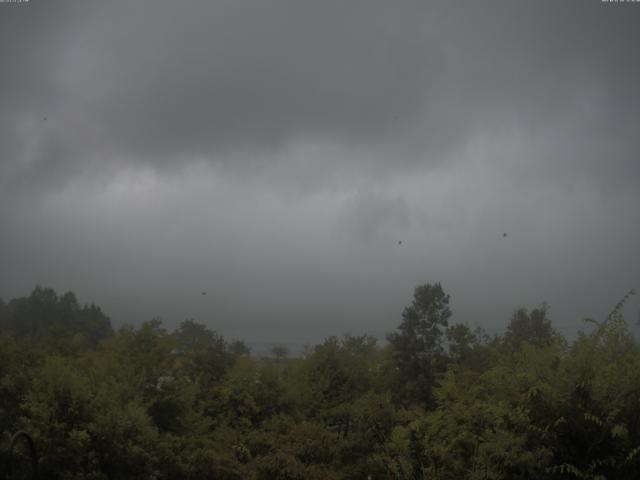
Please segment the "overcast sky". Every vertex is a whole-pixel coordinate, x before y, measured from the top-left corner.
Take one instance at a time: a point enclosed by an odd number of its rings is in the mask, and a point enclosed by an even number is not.
[[[552,319],[564,334],[578,329],[584,316],[602,318],[629,289],[640,286],[640,3],[610,3],[597,0],[412,1],[342,0],[197,0],[33,1],[0,5],[0,299],[26,295],[37,284],[75,292],[81,301],[100,304],[116,325],[161,317],[171,326],[192,317],[229,336],[255,341],[314,342],[330,334],[383,334],[394,329],[417,284],[439,281],[450,295],[454,321],[478,323],[492,332],[505,326],[513,309],[550,303]],[[626,310],[635,322],[640,300],[636,295]]]

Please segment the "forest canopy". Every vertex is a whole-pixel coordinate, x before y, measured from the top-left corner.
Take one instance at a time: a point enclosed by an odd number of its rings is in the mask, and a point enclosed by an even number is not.
[[[42,479],[277,479],[281,480],[384,479],[631,479],[640,476],[640,349],[619,311],[631,292],[606,317],[570,342],[554,329],[547,305],[516,309],[503,333],[493,335],[468,324],[454,323],[453,302],[440,283],[416,286],[412,303],[401,313],[397,327],[384,342],[368,335],[331,337],[295,356],[277,344],[266,357],[256,357],[242,340],[229,341],[207,326],[188,318],[171,332],[158,319],[114,330],[108,317],[97,305],[81,305],[73,293],[57,294],[53,289],[36,287],[29,296],[0,303],[0,476],[4,477],[11,434],[21,429],[31,434],[37,446]]]

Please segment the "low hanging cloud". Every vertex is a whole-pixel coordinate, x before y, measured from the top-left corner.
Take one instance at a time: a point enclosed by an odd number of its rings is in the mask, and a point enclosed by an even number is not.
[[[596,173],[603,159],[630,169],[638,163],[623,146],[637,126],[638,99],[634,92],[633,48],[639,38],[633,23],[636,12],[592,2],[494,2],[457,5],[408,1],[392,5],[385,2],[193,2],[188,8],[176,2],[115,2],[101,5],[66,2],[57,5],[37,1],[24,8],[5,9],[3,54],[9,67],[4,94],[10,100],[4,119],[4,147],[13,162],[23,156],[21,173],[49,178],[51,183],[109,163],[141,162],[160,167],[178,167],[203,156],[230,165],[261,156],[255,152],[278,151],[295,141],[323,141],[374,148],[384,152],[383,171],[439,163],[451,149],[465,143],[470,136],[517,127],[527,135],[558,143],[557,134],[564,140],[560,157],[542,159],[545,166],[574,163]],[[597,153],[581,146],[586,134],[599,140]]]
[[[118,320],[137,321],[159,314],[174,322],[187,315],[241,332],[292,331],[296,339],[343,330],[381,332],[392,328],[415,283],[441,280],[453,293],[458,318],[491,326],[504,322],[511,308],[547,300],[565,323],[600,313],[639,282],[637,254],[640,194],[640,102],[636,56],[640,7],[589,1],[388,2],[378,1],[225,1],[32,2],[0,5],[0,57],[5,68],[0,83],[0,219],[5,233],[0,238],[0,298],[21,294],[38,282],[71,289],[102,303]],[[190,295],[207,289],[207,301]]]

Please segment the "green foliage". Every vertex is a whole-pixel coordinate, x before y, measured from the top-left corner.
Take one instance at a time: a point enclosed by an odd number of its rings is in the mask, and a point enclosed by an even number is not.
[[[73,351],[94,347],[101,341],[111,336],[113,332],[109,318],[105,316],[99,307],[92,305],[80,306],[73,292],[67,292],[59,297],[53,289],[37,286],[28,297],[14,299],[0,308],[0,329],[10,332],[18,338],[41,344],[51,350],[67,353]]]
[[[171,352],[171,356],[175,358],[182,376],[190,381],[198,384],[204,393],[212,388],[220,381],[227,370],[234,363],[234,354],[229,351],[227,344],[219,334],[192,320],[185,320],[173,335],[175,348]]]
[[[530,311],[523,308],[517,309],[512,316],[504,336],[504,343],[511,351],[515,351],[519,349],[523,343],[528,343],[537,347],[543,347],[549,345],[557,335],[551,325],[551,321],[547,318],[548,308],[547,304],[543,304],[540,308],[536,308]]]
[[[314,405],[316,409],[331,409],[352,401],[353,399],[369,390],[373,386],[375,373],[372,367],[373,359],[377,353],[376,342],[374,338],[367,336],[356,337],[347,335],[341,339],[334,337],[329,337],[321,344],[314,347],[306,356],[306,372],[315,400]]]
[[[413,303],[402,312],[402,320],[397,331],[388,335],[388,340],[393,348],[393,355],[398,372],[398,389],[403,392],[403,396],[408,399],[421,402],[429,407],[433,406],[433,390],[436,380],[436,376],[446,365],[443,342],[444,330],[447,326],[451,313],[449,306],[450,296],[445,293],[440,283],[422,285],[415,288]]]
[[[80,307],[72,293],[59,297],[50,289],[37,288],[30,297],[0,303],[0,478],[6,461],[10,433],[23,428],[33,436],[40,452],[41,477],[53,479],[257,480],[340,479],[452,480],[457,479],[636,479],[640,474],[640,350],[619,312],[630,292],[590,334],[581,334],[570,344],[553,330],[546,308],[516,310],[503,336],[490,337],[463,324],[450,325],[449,297],[437,284],[418,287],[397,331],[389,335],[389,344],[382,347],[370,336],[329,337],[319,345],[308,347],[303,357],[251,358],[244,342],[227,343],[221,335],[190,319],[169,333],[158,319],[110,332],[98,307]]]
[[[23,414],[22,427],[33,435],[39,447],[41,458],[41,468],[44,478],[63,478],[67,479],[84,478],[153,478],[153,459],[150,452],[157,437],[157,433],[143,407],[135,402],[124,402],[115,395],[118,383],[106,381],[99,384],[91,381],[91,375],[83,364],[75,360],[51,356],[35,373],[35,380],[22,405]]]

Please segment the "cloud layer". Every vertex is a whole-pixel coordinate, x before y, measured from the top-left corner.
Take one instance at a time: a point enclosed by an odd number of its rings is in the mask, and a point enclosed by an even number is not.
[[[640,240],[639,69],[636,59],[640,10],[635,4],[609,4],[596,1],[388,2],[196,1],[34,2],[2,5],[0,11],[0,57],[5,68],[0,83],[0,218],[5,232],[0,239],[0,298],[24,293],[37,282],[77,291],[82,298],[101,302],[117,321],[140,321],[159,314],[174,322],[190,315],[228,333],[258,338],[283,336],[307,342],[329,333],[369,331],[378,335],[393,328],[416,283],[440,280],[453,295],[456,318],[493,328],[504,323],[512,307],[549,301],[560,325],[576,328],[582,315],[601,315],[627,290],[640,284],[636,246]]]

